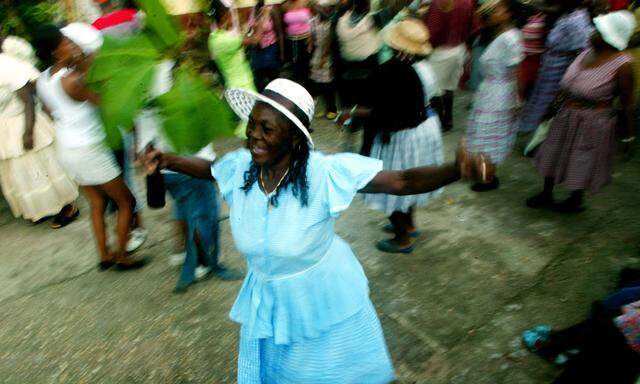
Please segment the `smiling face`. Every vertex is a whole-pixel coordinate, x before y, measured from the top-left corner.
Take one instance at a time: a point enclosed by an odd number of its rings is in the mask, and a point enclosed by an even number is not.
[[[292,127],[288,119],[273,107],[265,103],[257,102],[253,109],[249,118],[246,131],[247,139],[247,146],[251,153],[254,163],[260,166],[271,166],[282,162],[291,156],[292,148],[300,142],[299,136],[295,135]]]

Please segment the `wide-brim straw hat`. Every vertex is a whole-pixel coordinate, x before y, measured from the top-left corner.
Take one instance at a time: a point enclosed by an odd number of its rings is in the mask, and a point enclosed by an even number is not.
[[[387,45],[395,50],[413,55],[427,56],[434,50],[429,41],[430,36],[427,28],[423,22],[418,19],[411,18],[400,21],[389,27],[384,36],[384,40]]]
[[[635,32],[636,22],[634,15],[630,12],[625,10],[612,12],[592,19],[596,28],[601,35],[604,41],[619,50],[622,51],[626,49],[631,38]]]
[[[310,132],[310,125],[314,115],[315,106],[313,98],[305,88],[299,84],[287,79],[276,79],[269,83],[262,94],[243,89],[230,89],[225,92],[225,97],[233,111],[243,120],[248,120],[256,102],[264,102],[280,112],[296,126],[303,133],[307,140],[309,147],[313,149],[314,145]],[[292,104],[291,108],[286,107],[284,104]]]

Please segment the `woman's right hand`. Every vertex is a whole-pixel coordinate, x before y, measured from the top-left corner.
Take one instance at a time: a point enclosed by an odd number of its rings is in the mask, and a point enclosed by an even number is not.
[[[152,174],[158,171],[167,167],[167,158],[166,154],[161,151],[150,146],[148,146],[142,155],[142,160],[147,174]]]

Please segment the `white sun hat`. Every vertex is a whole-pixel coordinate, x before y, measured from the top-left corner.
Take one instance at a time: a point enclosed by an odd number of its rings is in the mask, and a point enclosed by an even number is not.
[[[617,49],[621,51],[626,49],[630,39],[634,33],[636,26],[635,18],[631,12],[624,10],[622,10],[599,16],[593,19],[596,28],[599,32],[604,40],[606,42]]]
[[[103,45],[103,37],[100,31],[89,24],[79,22],[75,22],[69,24],[61,29],[60,30],[63,35],[79,47],[85,55],[89,55],[97,51]]]
[[[309,145],[313,150],[314,144],[310,132],[310,124],[314,115],[314,100],[307,90],[301,85],[290,80],[280,78],[274,80],[268,84],[262,94],[243,89],[230,89],[225,92],[225,97],[233,110],[242,120],[248,120],[255,103],[259,101],[268,104],[280,112],[292,122],[300,129],[307,139]],[[286,107],[285,104],[291,104],[291,108]]]

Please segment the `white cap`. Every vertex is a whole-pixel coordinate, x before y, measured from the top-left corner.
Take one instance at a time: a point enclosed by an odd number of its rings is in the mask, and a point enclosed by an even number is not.
[[[597,29],[603,38],[603,40],[612,46],[621,51],[626,49],[630,39],[635,32],[636,24],[635,18],[631,12],[624,10],[610,13],[596,17],[593,21]]]
[[[313,98],[305,88],[299,84],[287,79],[276,79],[269,83],[261,95],[252,91],[241,89],[230,89],[225,92],[225,97],[233,110],[242,120],[247,120],[257,100],[268,104],[283,114],[300,129],[307,139],[310,148],[314,147],[309,128],[314,115],[315,104]],[[282,103],[285,99],[295,106],[291,109],[285,107]]]
[[[89,55],[97,51],[102,45],[103,41],[103,37],[99,30],[88,24],[79,22],[74,22],[66,26],[60,30],[63,35],[79,47],[80,47],[85,55]]]

